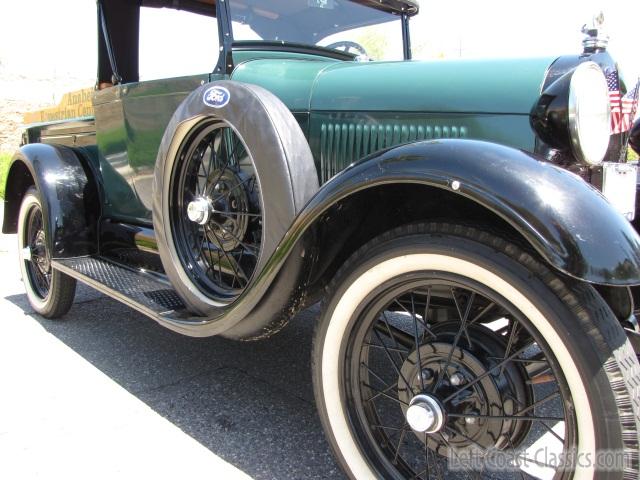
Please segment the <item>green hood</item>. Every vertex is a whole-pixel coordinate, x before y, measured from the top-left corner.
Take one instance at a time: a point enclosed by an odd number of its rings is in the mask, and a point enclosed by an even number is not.
[[[396,62],[370,62],[366,63],[287,59],[265,59],[248,61],[238,67],[232,76],[234,80],[261,85],[275,94],[293,111],[356,111],[520,114],[528,115],[539,96],[545,73],[556,57],[530,59],[452,60]]]

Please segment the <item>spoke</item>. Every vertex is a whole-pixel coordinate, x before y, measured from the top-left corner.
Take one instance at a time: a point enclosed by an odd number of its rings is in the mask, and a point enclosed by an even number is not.
[[[392,427],[379,424],[370,424],[371,429],[372,428],[385,429],[396,431],[401,431],[406,430],[406,427],[402,427],[400,428],[396,427]]]
[[[392,341],[398,352],[409,353],[409,347],[406,345],[401,345],[406,348],[403,352],[398,341],[399,339],[401,343],[403,339],[399,336],[405,333],[397,328],[390,325],[385,311],[383,311],[382,314],[384,325],[385,325],[386,333]],[[400,361],[404,361],[402,355],[399,355]]]
[[[540,422],[547,432],[550,433],[556,438],[564,445],[565,441],[565,439],[555,432],[552,427],[551,427],[544,422]]]
[[[373,387],[368,384],[363,382],[363,385],[368,388],[380,395],[381,395],[393,401],[404,405],[409,406],[409,404],[403,401],[398,398],[395,398],[392,396],[383,391],[379,390],[374,387]]]
[[[400,353],[409,353],[409,351],[405,349],[400,348],[396,348],[387,346],[387,349],[390,351]],[[386,348],[384,346],[370,343],[364,343],[363,346],[364,346],[375,348],[382,349]]]
[[[403,381],[410,392],[412,396],[416,394],[413,391],[413,390],[396,364],[391,355],[389,351],[376,330],[374,330],[374,333],[380,342],[384,345],[384,350],[388,359],[396,372]]]
[[[235,153],[236,148],[237,148],[241,141],[239,137],[234,147],[232,155],[227,156],[224,166],[221,168],[220,172],[215,180],[209,184],[214,188],[215,188],[215,186],[220,180],[224,172],[228,167],[231,159]],[[224,134],[222,137],[222,141],[226,142],[224,139]]]
[[[366,400],[367,402],[371,402],[377,398],[382,395],[386,395],[390,392],[397,388],[397,382],[396,384],[390,385],[383,390],[375,394]],[[367,384],[363,382],[363,385],[367,386]]]
[[[424,444],[425,462],[425,467],[426,479],[429,480],[431,475],[430,474],[429,455],[428,440],[428,436],[425,432]]]
[[[261,218],[262,216],[261,214],[257,214],[245,212],[235,212],[231,213],[227,212],[215,211],[215,213],[221,215],[233,218],[233,217],[238,216],[245,216]]]
[[[489,455],[490,451],[473,439],[465,434],[457,430],[446,425],[445,424],[445,429],[454,434],[462,437],[474,445],[484,454],[484,458],[485,458]]]
[[[438,338],[433,333],[428,327],[428,313],[430,308],[431,296],[431,287],[429,287],[427,291],[427,298],[425,304],[425,309],[423,317],[423,324],[424,328],[422,338],[422,342],[424,342],[426,334],[428,333],[436,339]]]
[[[235,235],[231,232],[226,229],[221,225],[217,223],[215,224],[224,232],[228,234],[242,246],[251,253],[254,257],[258,257],[258,253],[257,248],[249,246],[249,245],[243,242]]]
[[[384,385],[385,388],[392,386],[397,385],[397,382],[393,384],[389,384],[384,380],[374,371],[367,365],[363,362],[361,362],[361,366],[365,367],[371,375]]]
[[[213,262],[211,249],[207,245],[207,253],[204,252],[205,244],[209,244],[209,240],[206,231],[206,227],[203,227],[203,233],[202,240],[200,243],[199,254],[202,259],[212,272],[212,275],[215,275],[215,271],[214,262]],[[219,271],[220,282],[222,282],[221,271]]]
[[[554,398],[561,393],[557,391],[538,401],[533,404],[526,407],[519,411],[518,414],[526,413],[536,406],[538,406],[553,398]],[[548,425],[544,422],[540,422],[543,427],[550,433],[557,438],[560,442],[564,444],[565,439],[561,437]],[[512,399],[521,406],[523,405],[523,402],[516,398],[511,395],[507,396]]]
[[[435,393],[443,380],[445,375],[447,375],[447,371],[452,359],[453,354],[457,347],[460,338],[462,334],[466,329],[466,324],[471,307],[475,298],[475,292],[472,292],[468,301],[466,310],[463,316],[462,314],[455,296],[453,287],[451,290],[456,307],[461,318],[461,325],[459,330],[456,334],[454,341],[448,355],[445,365],[440,374],[431,392]]]
[[[209,160],[209,166],[207,170],[206,177],[208,179],[211,173],[214,164],[217,164],[217,153],[215,150],[215,141],[218,134],[221,130],[216,130],[211,137],[211,142],[210,140],[209,147],[211,152]]]
[[[409,312],[409,310],[396,299],[393,301],[404,310],[407,314],[412,316],[415,320],[420,322],[426,332],[430,334],[434,339],[438,337],[427,327],[426,322],[427,321],[422,321],[418,319],[417,320],[417,315],[416,315],[414,310],[414,312]],[[411,294],[412,298],[412,303],[413,301],[413,291]]]
[[[413,292],[411,292],[411,296],[412,316],[414,320],[414,332],[415,346],[417,354],[418,366],[418,375],[420,379],[420,383],[422,391],[426,390],[425,389],[424,381],[422,373],[421,374],[422,364],[420,350],[420,346],[418,338],[419,334],[418,335],[418,330],[417,317],[415,311],[415,306]]]
[[[496,365],[492,367],[481,375],[477,377],[473,380],[469,382],[459,389],[444,399],[441,403],[446,403],[452,399],[456,397],[461,393],[482,380],[489,375],[495,370],[499,368],[504,364],[510,361],[525,351],[530,346],[526,346],[513,353],[509,358],[504,360]]]
[[[472,443],[484,453],[484,458],[489,458],[500,453],[499,451],[492,451],[488,450],[484,447],[468,436],[463,433],[448,426],[445,426],[445,428],[453,433],[462,437],[468,441]],[[541,466],[556,469],[557,467],[542,462],[536,461],[532,459],[532,463],[536,463]],[[509,441],[510,445],[511,443],[510,439]],[[448,446],[450,444],[447,442]]]
[[[254,176],[252,176],[242,181],[231,188],[226,192],[219,195],[213,199],[212,200],[214,203],[220,199],[228,197],[230,193],[252,180],[256,180]]]
[[[511,361],[514,363],[522,363],[541,364],[546,364],[549,362],[546,360],[528,359],[522,358],[524,359],[512,359]],[[497,357],[489,356],[486,358],[493,360],[501,360],[505,358],[503,357]]]
[[[213,229],[209,228],[208,230],[214,235],[219,244],[219,248],[218,252],[222,251],[223,255],[226,257],[228,262],[234,273],[234,279],[232,282],[231,288],[233,288],[235,284],[235,279],[237,278],[239,283],[241,288],[242,286],[240,280],[241,278],[247,281],[246,276],[243,271],[241,277],[238,269],[242,270],[239,265],[236,265],[235,259],[229,256],[222,246],[222,242]],[[220,258],[218,253],[218,259],[220,264]],[[205,225],[205,229],[207,228]]]
[[[449,449],[456,457],[460,463],[463,468],[473,476],[475,472],[474,472],[466,466],[458,454],[456,450],[448,441],[441,432],[439,434],[445,444]]]
[[[515,452],[515,449],[512,442],[512,438],[511,432],[510,432],[507,438],[509,445],[510,449]],[[524,474],[523,473],[521,469],[520,468],[518,469],[520,476],[521,480],[525,480]]]
[[[556,391],[543,398],[529,405],[525,408],[513,414],[518,417],[519,415],[524,414],[545,403],[559,396],[561,391]]]
[[[513,319],[506,350],[505,354],[502,360],[504,360],[508,355],[510,351],[514,341],[515,333],[517,330],[517,325],[518,325],[516,320],[514,320]],[[505,364],[501,367],[499,375],[502,375],[506,366],[506,364]]]
[[[403,427],[402,431],[401,431],[399,440],[396,449],[393,461],[394,464],[397,464],[397,460],[399,455],[401,445],[403,440],[406,433],[406,428]]]
[[[490,419],[499,419],[532,421],[563,421],[566,420],[562,417],[537,417],[533,416],[513,415],[491,415],[469,414],[462,414],[448,413],[447,416],[453,418],[467,418]]]
[[[495,302],[491,302],[479,313],[468,323],[470,325],[476,323],[479,319],[496,306]]]

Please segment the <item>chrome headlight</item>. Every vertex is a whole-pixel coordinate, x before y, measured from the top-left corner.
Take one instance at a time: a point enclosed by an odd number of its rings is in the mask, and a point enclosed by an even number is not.
[[[610,137],[610,107],[608,86],[602,69],[595,62],[587,61],[560,76],[545,88],[531,113],[531,125],[542,141],[552,148],[562,151],[572,152],[572,156],[579,162],[590,165],[599,165],[607,153]]]
[[[608,149],[610,137],[610,108],[608,88],[603,70],[594,62],[586,62],[579,65],[572,74],[569,89],[568,114],[571,145],[573,151],[577,158],[590,165],[597,165],[601,163]]]

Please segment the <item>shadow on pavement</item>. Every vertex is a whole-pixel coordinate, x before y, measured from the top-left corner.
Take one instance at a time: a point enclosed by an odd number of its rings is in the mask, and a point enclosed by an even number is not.
[[[259,342],[243,343],[216,337],[201,339],[185,337],[165,329],[129,308],[81,286],[73,307],[63,320],[53,321],[32,315],[45,329],[119,384],[214,453],[257,479],[311,479],[342,478],[326,443],[314,405],[309,361],[312,332],[319,311],[314,307],[299,314],[289,326],[273,338]],[[25,295],[13,295],[5,297],[26,312],[32,312]]]

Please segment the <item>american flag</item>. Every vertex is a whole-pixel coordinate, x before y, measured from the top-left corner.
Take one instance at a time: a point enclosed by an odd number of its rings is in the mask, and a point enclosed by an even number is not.
[[[618,134],[625,132],[631,128],[636,111],[638,99],[638,93],[640,85],[640,81],[623,96],[621,94],[618,73],[615,69],[606,74],[606,78],[609,91],[609,97],[611,109],[611,134]]]

